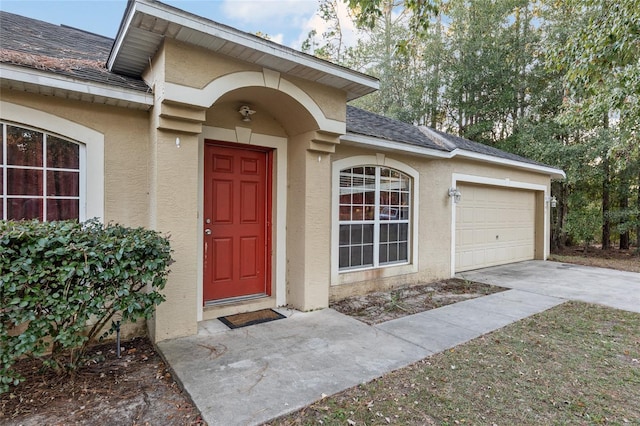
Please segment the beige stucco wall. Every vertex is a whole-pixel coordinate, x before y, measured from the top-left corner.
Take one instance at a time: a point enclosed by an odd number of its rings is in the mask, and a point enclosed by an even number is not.
[[[148,112],[87,103],[59,98],[3,89],[2,94],[2,101],[40,111],[78,124],[96,131],[104,136],[104,158],[97,160],[104,163],[104,188],[89,188],[90,191],[103,190],[104,206],[104,222],[113,222],[132,227],[149,227],[148,214],[149,210],[148,147],[149,138],[148,123]],[[57,133],[64,137],[71,137],[62,129],[45,128],[46,126],[25,114],[23,118],[13,122],[33,128]],[[144,320],[136,323],[124,324],[121,332],[123,339],[143,334],[146,330]],[[87,168],[87,175],[96,172]],[[0,109],[0,119],[5,119]]]
[[[261,71],[263,68],[256,65],[252,65],[223,55],[213,53],[203,48],[191,45],[167,38],[163,44],[164,54],[166,58],[165,81],[197,88],[203,88],[213,80],[219,77],[241,71]]]
[[[512,168],[469,160],[451,159],[432,159],[400,153],[385,152],[385,157],[405,163],[418,171],[420,176],[420,186],[416,195],[419,201],[419,226],[418,233],[419,247],[417,272],[405,273],[399,268],[395,268],[400,271],[397,275],[383,274],[374,270],[339,274],[339,280],[330,287],[330,298],[339,299],[355,294],[391,288],[451,277],[451,262],[455,261],[451,256],[451,201],[448,195],[448,190],[451,186],[453,173],[471,175],[497,179],[508,179],[514,182],[523,182],[545,186],[549,191],[550,183],[550,176]],[[382,153],[371,149],[352,146],[340,145],[331,157],[331,162],[353,156]],[[544,209],[537,208],[537,219],[536,226],[543,228]],[[536,247],[536,258],[544,249],[544,240],[538,240]],[[543,196],[539,194],[538,200],[543,202]],[[331,227],[331,223],[326,223],[327,229]]]
[[[152,228],[169,234],[175,263],[171,265],[171,271],[164,292],[167,300],[156,308],[155,320],[150,327],[151,337],[157,341],[197,333],[197,245],[199,241],[197,205],[198,195],[198,160],[199,156],[198,139],[196,135],[187,135],[173,132],[157,131],[152,139],[155,148],[153,153],[156,165],[151,171],[151,184],[156,195],[149,208],[154,212]],[[178,136],[181,140],[181,147],[177,147],[175,141]]]
[[[226,128],[232,130],[237,127],[247,129],[252,133],[282,137],[287,137],[287,133],[280,122],[273,117],[268,110],[262,110],[252,116],[250,122],[243,122],[238,111],[237,102],[219,102],[207,110],[205,125],[220,128]]]
[[[149,133],[147,112],[86,103],[82,102],[3,89],[2,100],[42,111],[74,122],[95,130],[104,135],[104,150],[105,182],[104,187],[105,221],[120,223],[127,226],[148,226],[148,171],[147,166]],[[41,128],[38,124],[25,117],[20,124]],[[89,175],[93,170],[86,170]]]
[[[194,88],[203,89],[218,78],[246,71],[263,72],[263,67],[243,62],[221,54],[216,54],[199,47],[168,39],[164,43],[159,55],[163,55],[164,81]],[[280,73],[280,77],[296,86],[312,98],[323,112],[326,118],[335,120],[344,121],[346,113],[346,93],[340,90]],[[250,96],[243,101],[250,103],[252,100]],[[290,111],[295,115],[298,111],[294,109]],[[270,105],[263,105],[266,109]],[[277,104],[271,106],[276,108]],[[146,73],[150,73],[149,68]]]
[[[306,141],[293,139],[289,145],[289,158],[288,162],[289,178],[287,224],[288,245],[287,274],[287,303],[304,311],[327,307],[330,276],[330,234],[327,224],[330,217],[331,205],[327,201],[331,196],[331,187],[322,183],[330,181],[331,175],[329,155],[310,152],[306,148]]]

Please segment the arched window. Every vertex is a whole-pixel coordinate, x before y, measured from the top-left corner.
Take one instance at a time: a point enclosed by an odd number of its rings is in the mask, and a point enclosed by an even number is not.
[[[338,267],[340,271],[368,268],[396,264],[408,263],[410,258],[410,228],[412,180],[410,176],[392,168],[370,165],[364,165],[340,170],[339,179],[339,242]]]
[[[9,123],[0,123],[2,132],[2,149],[0,153],[0,218],[7,220],[36,219],[47,221],[70,219],[80,219],[81,193],[81,152],[84,146],[48,133]]]

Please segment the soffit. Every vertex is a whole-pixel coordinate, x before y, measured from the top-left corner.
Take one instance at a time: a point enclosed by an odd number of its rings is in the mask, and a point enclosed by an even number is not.
[[[134,109],[148,110],[153,104],[153,97],[151,93],[144,93],[136,90],[126,89],[105,84],[71,78],[68,76],[11,64],[0,63],[0,88],[27,92],[41,95],[58,97],[66,99]]]
[[[114,72],[132,76],[140,76],[159,48],[164,38],[170,38],[280,72],[284,74],[315,82],[345,91],[348,101],[378,90],[378,80],[370,76],[358,72],[314,57],[258,37],[161,3],[153,0],[134,0],[129,3],[107,64],[109,69]]]

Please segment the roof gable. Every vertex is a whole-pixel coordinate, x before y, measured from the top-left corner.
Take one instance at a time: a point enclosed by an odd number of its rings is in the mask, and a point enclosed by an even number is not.
[[[289,75],[343,90],[347,95],[348,101],[377,90],[379,86],[376,78],[329,62],[273,42],[165,4],[155,0],[130,0],[125,13],[108,60],[108,68],[114,72],[134,76],[140,76],[164,39],[169,38],[197,46],[247,62]]]

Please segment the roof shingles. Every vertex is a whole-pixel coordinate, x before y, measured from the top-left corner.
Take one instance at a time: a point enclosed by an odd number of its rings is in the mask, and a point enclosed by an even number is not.
[[[408,144],[441,151],[451,152],[457,149],[499,158],[541,166],[545,165],[523,157],[483,144],[471,141],[467,139],[449,134],[430,128],[420,128],[411,124],[405,123],[382,116],[348,105],[347,110],[347,131],[351,133]],[[437,137],[429,137],[429,132]]]
[[[119,75],[108,71],[105,64],[113,43],[112,39],[73,28],[56,25],[6,12],[0,10],[0,62],[42,70],[90,82],[107,84],[111,86],[145,92],[151,90],[142,79]]]
[[[448,149],[435,142],[420,131],[418,127],[382,116],[348,105],[347,108],[347,131],[351,133],[414,145],[431,149],[444,151],[448,151]]]

